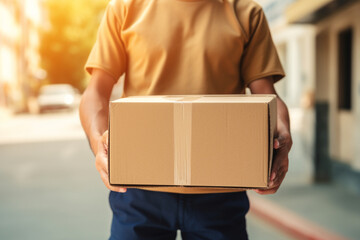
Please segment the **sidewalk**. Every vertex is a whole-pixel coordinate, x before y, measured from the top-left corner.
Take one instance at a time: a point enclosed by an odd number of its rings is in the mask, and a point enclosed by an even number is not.
[[[344,190],[341,187],[332,185],[302,185],[297,186],[284,186],[279,190],[277,194],[269,196],[260,196],[253,193],[249,193],[251,201],[251,212],[267,220],[276,227],[282,229],[293,237],[299,239],[322,239],[326,240],[337,239],[353,239],[355,240],[360,238],[360,229],[359,225],[360,217],[360,197]]]
[[[251,208],[250,213],[262,218],[275,227],[282,230],[295,239],[322,239],[326,240],[339,239],[360,239],[360,195],[348,191],[340,185],[334,184],[314,184],[311,180],[312,176],[311,169],[312,163],[309,157],[304,156],[305,151],[301,144],[301,138],[297,133],[293,134],[294,146],[290,156],[290,166],[289,171],[283,184],[276,194],[263,196],[250,191],[249,193]]]
[[[41,114],[18,114],[14,115],[0,109],[0,144],[11,144],[31,142],[56,141],[74,139],[85,139],[86,137],[82,129],[78,115],[78,111],[66,112],[67,111],[52,112]]]
[[[7,108],[0,107],[0,123],[5,121],[10,118],[12,114],[11,114],[10,110],[6,109]]]

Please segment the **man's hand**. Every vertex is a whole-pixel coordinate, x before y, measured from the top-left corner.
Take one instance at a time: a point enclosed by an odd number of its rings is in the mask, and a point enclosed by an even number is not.
[[[288,170],[288,154],[290,150],[292,145],[292,141],[291,136],[285,125],[280,123],[278,128],[276,137],[273,144],[274,148],[274,154],[271,173],[270,178],[269,188],[265,190],[258,189],[254,190],[256,192],[260,194],[272,194],[276,193],[285,177]]]
[[[87,136],[92,150],[96,157],[96,167],[99,172],[103,182],[108,189],[119,192],[126,192],[125,188],[116,187],[110,186],[108,178],[108,141],[107,143],[108,135],[108,125],[109,101],[113,87],[117,80],[106,72],[100,69],[93,69],[91,78],[88,86],[82,96],[79,110],[81,123]]]
[[[274,153],[271,173],[270,178],[269,189],[259,189],[253,190],[260,194],[272,194],[276,192],[279,188],[288,170],[288,163],[289,165],[288,154],[292,145],[292,141],[290,131],[290,124],[288,111],[286,106],[284,102],[277,96],[277,127],[273,144],[274,148]],[[274,87],[274,82],[272,77],[266,77],[268,78],[259,79],[254,81],[250,83],[249,88],[253,94],[273,94],[277,95],[275,88]]]
[[[105,131],[101,138],[98,142],[98,150],[96,156],[96,167],[99,173],[104,184],[109,190],[119,192],[125,193],[126,192],[126,188],[117,187],[109,185],[108,168],[108,131]]]

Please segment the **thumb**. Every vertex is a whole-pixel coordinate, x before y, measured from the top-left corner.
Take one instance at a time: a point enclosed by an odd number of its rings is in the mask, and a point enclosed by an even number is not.
[[[273,142],[274,148],[274,149],[278,149],[283,147],[284,145],[285,147],[286,142],[286,138],[282,135],[280,135],[274,139],[274,144]]]
[[[275,138],[273,144],[274,149],[279,149],[280,147],[280,143],[279,138]]]
[[[108,147],[108,130],[107,130],[103,133],[102,137],[102,141],[106,148]]]

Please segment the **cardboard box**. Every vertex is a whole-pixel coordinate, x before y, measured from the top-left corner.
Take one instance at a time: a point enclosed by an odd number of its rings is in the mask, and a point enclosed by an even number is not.
[[[271,165],[274,133],[276,125],[276,95],[186,95],[184,96],[152,96],[123,98],[110,103],[109,130],[109,184],[130,187],[169,186],[229,188],[264,188],[268,186]]]

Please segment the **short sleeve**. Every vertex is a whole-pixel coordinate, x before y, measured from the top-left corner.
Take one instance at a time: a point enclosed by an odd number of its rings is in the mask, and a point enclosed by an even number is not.
[[[125,72],[126,66],[126,59],[125,48],[123,42],[121,38],[121,30],[122,20],[116,14],[114,7],[113,2],[110,2],[106,10],[98,31],[97,39],[92,49],[87,61],[85,65],[85,70],[91,74],[94,68],[98,68],[104,70],[116,79],[117,79]]]
[[[241,64],[240,67],[242,79],[246,87],[253,81],[261,78],[268,77],[272,76],[275,82],[279,80],[285,76],[285,74],[279,59],[277,51],[272,39],[269,27],[262,8],[252,16],[250,15],[249,38],[245,46],[241,60]]]

